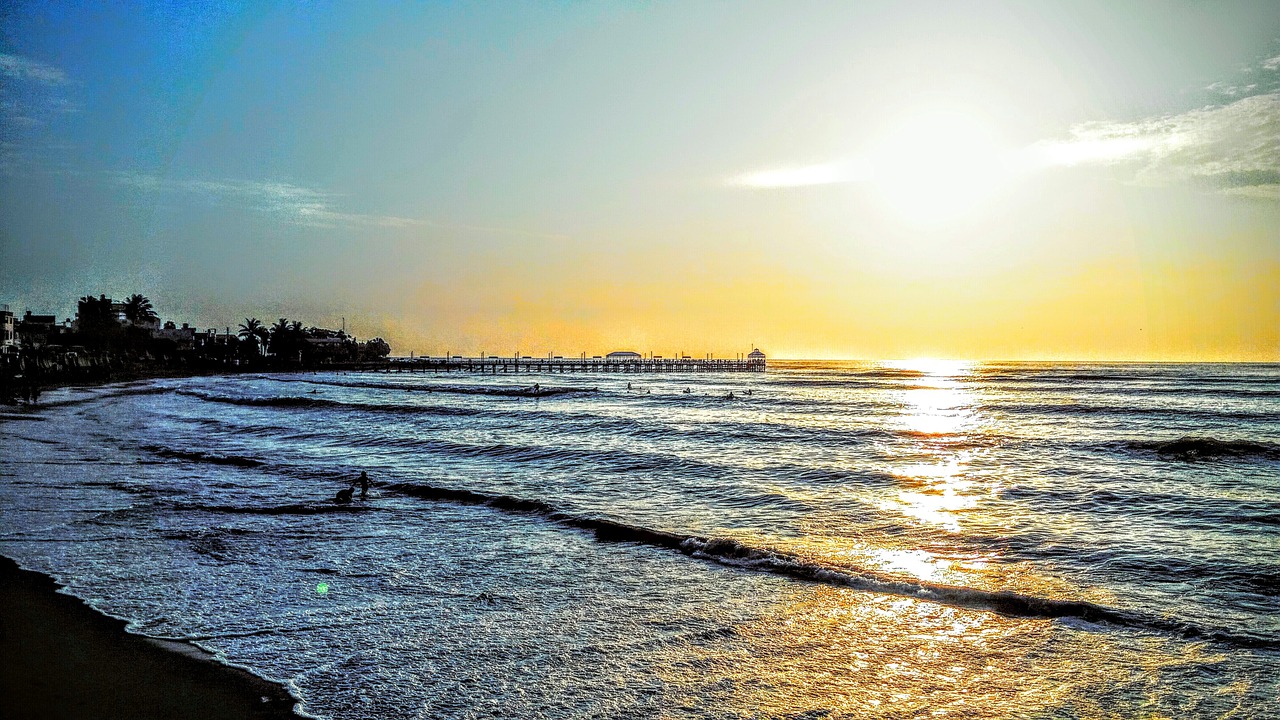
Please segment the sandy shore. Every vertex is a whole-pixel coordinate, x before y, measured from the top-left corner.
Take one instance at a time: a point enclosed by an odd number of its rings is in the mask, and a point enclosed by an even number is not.
[[[60,587],[45,575],[20,569],[12,560],[0,558],[0,718],[298,718],[292,711],[294,701],[283,688],[248,673],[213,662],[207,654],[188,644],[154,641],[124,632],[124,622],[101,615],[76,598],[55,592]]]

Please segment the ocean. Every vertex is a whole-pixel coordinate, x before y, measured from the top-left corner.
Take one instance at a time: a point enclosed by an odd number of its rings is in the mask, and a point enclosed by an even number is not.
[[[674,375],[442,375],[333,372],[173,379],[47,392],[41,408],[0,413],[0,553],[54,577],[101,612],[127,619],[133,633],[194,642],[226,662],[287,684],[305,713],[319,718],[1270,718],[1280,716],[1280,365],[861,363],[771,361],[767,373]],[[363,470],[374,480],[368,496],[343,506],[330,500]]]

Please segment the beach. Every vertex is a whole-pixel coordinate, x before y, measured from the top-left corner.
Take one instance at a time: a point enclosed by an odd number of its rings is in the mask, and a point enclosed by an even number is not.
[[[768,373],[536,378],[545,394],[530,394],[530,377],[366,373],[266,374],[166,379],[50,391],[39,406],[0,413],[8,444],[0,468],[0,553],[66,583],[69,597],[35,575],[33,599],[75,611],[93,635],[94,672],[52,662],[67,641],[44,641],[10,677],[27,709],[64,686],[82,689],[57,701],[81,718],[77,702],[110,708],[118,688],[169,701],[223,691],[230,699],[191,701],[243,713],[290,710],[282,689],[225,667],[229,663],[286,683],[303,713],[332,720],[402,718],[895,718],[933,714],[980,720],[1014,717],[1273,717],[1280,685],[1275,496],[1280,456],[1276,365],[778,363]],[[331,501],[364,470],[373,481],[367,497]],[[161,647],[194,648],[219,662],[174,656]],[[58,631],[27,636],[65,639],[74,623],[57,621]]]
[[[222,665],[191,645],[151,640],[124,632],[125,622],[98,613],[74,597],[56,592],[59,587],[49,576],[20,569],[10,558],[0,560],[0,678],[0,715],[16,720],[24,718],[213,718],[231,720],[298,718],[291,711],[294,701],[283,688],[244,671]]]

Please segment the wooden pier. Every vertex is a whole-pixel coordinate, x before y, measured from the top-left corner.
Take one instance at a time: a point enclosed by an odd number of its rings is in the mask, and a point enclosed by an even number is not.
[[[386,372],[475,373],[495,374],[504,373],[586,373],[609,374],[761,372],[766,371],[766,360],[761,357],[734,359],[650,358],[609,359],[605,358],[581,358],[481,357],[477,358],[455,357],[416,357],[412,358],[392,358],[376,369]]]

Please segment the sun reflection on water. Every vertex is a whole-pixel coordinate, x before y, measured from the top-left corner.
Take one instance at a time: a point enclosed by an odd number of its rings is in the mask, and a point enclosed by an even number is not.
[[[690,648],[682,647],[666,668],[668,687],[691,687],[685,673],[695,672],[716,697],[710,698],[725,716],[868,718],[930,717],[997,718],[1042,716],[1087,718],[1136,717],[1169,717],[1171,699],[1161,696],[1161,676],[1190,661],[1213,662],[1195,645],[1179,644],[1166,639],[1117,637],[1103,633],[1078,632],[1054,621],[1010,618],[993,613],[953,608],[928,602],[820,586],[787,592],[766,616],[737,626],[716,648],[697,648],[695,664],[689,664]]]
[[[973,445],[970,436],[977,432],[980,419],[975,410],[976,402],[968,381],[974,365],[963,362],[930,360],[891,363],[891,369],[921,374],[896,392],[895,403],[900,407],[899,424],[906,430],[919,436],[912,461],[894,468],[892,472],[905,486],[895,497],[883,499],[879,508],[952,533],[962,533],[962,514],[977,508],[984,491],[965,471],[976,452],[968,449],[954,450],[957,444]]]

